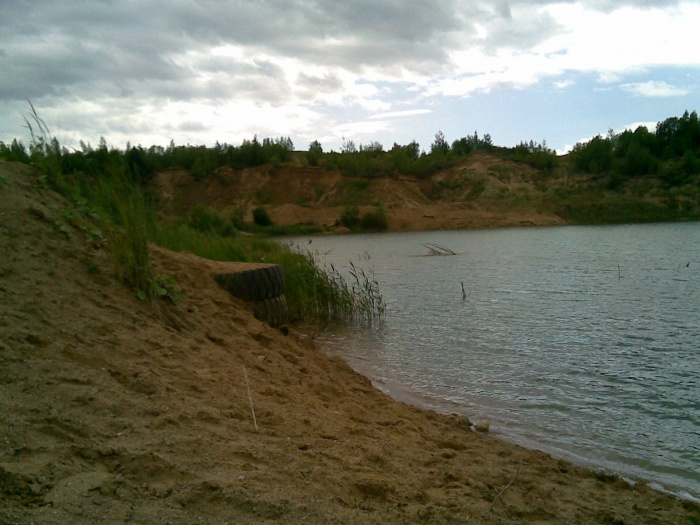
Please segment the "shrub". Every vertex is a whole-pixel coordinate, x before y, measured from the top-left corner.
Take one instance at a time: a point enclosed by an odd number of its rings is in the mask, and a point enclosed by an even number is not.
[[[203,233],[214,233],[223,236],[235,236],[237,233],[237,227],[233,220],[226,219],[218,210],[207,208],[201,205],[196,205],[190,213],[189,225],[193,228]]]
[[[266,208],[260,206],[253,209],[253,220],[256,225],[264,227],[272,225],[272,221]]]
[[[350,206],[345,208],[339,220],[339,224],[351,230],[355,229],[358,225],[360,221],[359,212],[359,206]]]
[[[228,216],[229,220],[235,229],[241,230],[243,223],[245,216],[245,208],[240,206],[236,206],[228,212]]]
[[[383,207],[379,206],[373,211],[365,213],[362,217],[360,223],[361,228],[365,230],[378,231],[386,230],[388,227],[387,217]]]
[[[313,166],[317,166],[323,154],[323,150],[321,145],[319,141],[316,140],[310,143],[308,151],[306,155],[309,165]]]

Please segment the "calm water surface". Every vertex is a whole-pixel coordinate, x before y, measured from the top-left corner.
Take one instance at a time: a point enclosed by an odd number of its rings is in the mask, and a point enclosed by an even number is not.
[[[680,494],[700,498],[700,223],[679,224],[538,228],[366,235],[295,239],[301,245],[316,251],[320,261],[347,268],[350,261],[375,275],[388,306],[385,320],[374,328],[333,329],[323,335],[324,346],[373,379],[376,385],[397,397],[443,411],[464,413],[474,420],[489,418],[493,430],[507,439],[585,464],[655,483]],[[451,256],[428,256],[423,243],[437,243],[457,253]],[[463,300],[461,282],[468,293]]]

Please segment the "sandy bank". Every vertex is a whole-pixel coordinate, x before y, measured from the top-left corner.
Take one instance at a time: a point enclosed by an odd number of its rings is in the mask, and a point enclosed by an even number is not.
[[[636,486],[473,431],[464,417],[430,412],[390,399],[338,358],[331,358],[294,330],[287,336],[255,320],[247,305],[217,287],[205,263],[192,255],[153,250],[160,270],[174,275],[183,289],[179,305],[143,303],[113,279],[108,254],[63,219],[64,201],[50,191],[37,189],[29,170],[0,162],[0,254],[0,490],[0,524],[109,523],[360,523],[687,523],[700,516],[699,507],[640,485]]]

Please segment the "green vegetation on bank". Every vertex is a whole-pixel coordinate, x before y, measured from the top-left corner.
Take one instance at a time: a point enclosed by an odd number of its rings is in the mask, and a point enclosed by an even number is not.
[[[291,318],[299,321],[314,322],[370,320],[383,316],[384,307],[376,282],[357,272],[352,274],[355,282],[348,284],[334,268],[319,267],[313,255],[265,239],[236,236],[243,216],[238,210],[224,218],[219,212],[199,206],[193,209],[188,217],[169,219],[158,216],[153,196],[145,190],[144,183],[149,177],[129,148],[126,152],[108,149],[103,140],[97,150],[87,147],[81,152],[70,152],[51,136],[47,126],[30,104],[31,113],[25,120],[31,135],[29,150],[16,140],[8,147],[0,142],[0,159],[34,164],[41,172],[37,184],[55,189],[71,201],[73,207],[69,212],[74,222],[93,223],[92,229],[98,237],[103,238],[113,258],[116,275],[125,284],[134,289],[141,300],[167,298],[176,303],[180,298],[178,285],[169,275],[156,275],[149,255],[148,243],[152,242],[175,251],[187,251],[213,260],[279,263],[285,269],[287,288],[285,292]],[[291,146],[284,141],[259,143],[255,140],[247,146],[263,155],[267,148],[279,155],[278,145],[291,152]],[[258,208],[254,216],[260,227],[272,226],[265,208]]]
[[[458,199],[469,207],[474,203],[499,210],[524,209],[556,214],[572,224],[590,224],[700,219],[700,123],[695,111],[659,122],[653,132],[644,127],[600,136],[576,145],[567,156],[559,156],[543,142],[523,142],[511,148],[494,145],[490,135],[474,133],[450,142],[439,131],[426,152],[416,141],[386,149],[378,142],[357,145],[351,140],[344,141],[340,151],[325,152],[320,141],[311,142],[307,152],[295,153],[292,141],[286,137],[245,140],[240,146],[218,143],[213,147],[169,144],[166,148],[128,145],[123,151],[108,146],[104,138],[94,147],[81,141],[79,148],[69,149],[59,144],[30,104],[31,111],[25,122],[32,138],[27,147],[17,138],[7,145],[0,141],[0,159],[32,164],[43,170],[40,182],[56,189],[72,200],[78,213],[97,219],[101,233],[107,239],[119,277],[143,295],[175,297],[177,292],[165,277],[153,275],[148,256],[148,241],[176,250],[186,250],[210,259],[225,260],[283,262],[291,289],[303,282],[298,294],[290,290],[290,308],[302,318],[310,314],[336,318],[364,316],[356,306],[364,301],[342,299],[344,292],[329,285],[340,278],[331,270],[317,269],[325,283],[309,284],[305,279],[317,273],[307,267],[310,255],[279,248],[276,243],[240,237],[242,228],[257,236],[303,235],[325,231],[318,224],[275,225],[262,197],[253,202],[253,223],[243,223],[247,210],[241,207],[224,212],[197,205],[181,217],[164,217],[157,213],[155,198],[146,191],[148,181],[159,171],[175,168],[186,170],[199,180],[218,175],[219,168],[238,170],[262,166],[279,176],[285,176],[279,166],[306,164],[314,169],[336,171],[348,177],[339,183],[336,198],[345,209],[336,222],[354,231],[382,231],[389,225],[382,203],[371,196],[380,177],[414,176],[430,199]],[[458,168],[477,151],[505,161],[489,172],[498,182],[492,185],[486,175]],[[534,190],[510,191],[504,182],[513,174],[525,173]],[[310,299],[302,290],[317,293],[316,301],[323,306],[327,289],[333,290],[339,307],[303,305]],[[367,290],[356,283],[354,289]]]
[[[387,229],[388,223],[385,210],[382,206],[378,206],[374,210],[366,212],[360,216],[360,210],[358,206],[350,206],[345,208],[338,221],[338,224],[352,230],[372,231],[379,232]]]

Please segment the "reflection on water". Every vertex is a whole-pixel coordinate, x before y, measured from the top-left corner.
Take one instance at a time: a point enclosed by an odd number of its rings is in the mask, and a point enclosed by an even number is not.
[[[683,224],[541,228],[370,235],[314,238],[311,246],[340,268],[352,261],[375,274],[387,304],[387,319],[377,327],[336,330],[324,335],[325,348],[341,355],[391,393],[438,409],[491,419],[492,427],[508,438],[592,465],[607,468],[628,476],[654,481],[674,490],[700,497],[700,234],[700,223]],[[426,242],[442,245],[457,253],[452,256],[424,256]],[[461,282],[468,293],[462,298]]]

